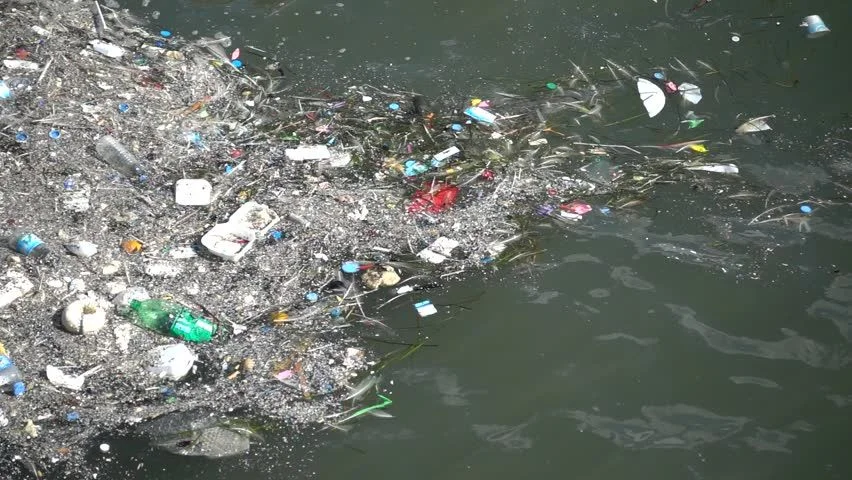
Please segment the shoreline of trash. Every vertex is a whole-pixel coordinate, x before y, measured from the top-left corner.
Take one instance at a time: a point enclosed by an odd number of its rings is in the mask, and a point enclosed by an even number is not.
[[[156,445],[186,455],[221,456],[247,451],[253,434],[227,416],[237,410],[296,426],[320,424],[342,428],[347,421],[391,405],[373,374],[392,358],[375,359],[359,335],[393,332],[361,303],[371,292],[393,300],[411,298],[412,313],[424,317],[438,313],[424,292],[464,274],[534,256],[538,252],[525,231],[526,219],[537,216],[568,224],[641,204],[656,185],[692,180],[699,174],[726,174],[720,181],[737,183],[735,163],[705,163],[703,140],[647,147],[584,142],[553,127],[545,115],[575,114],[575,121],[599,116],[602,91],[580,71],[522,94],[498,92],[491,98],[431,105],[424,96],[383,86],[355,86],[338,95],[321,89],[297,96],[274,58],[261,68],[245,65],[226,37],[187,41],[167,30],[154,31],[122,10],[102,5],[43,0],[3,11],[7,52],[0,89],[4,231],[9,248],[0,289],[0,375],[10,392],[0,398],[5,463],[30,474],[63,465],[70,471],[85,471],[91,440],[108,429],[129,429],[154,419],[168,433]],[[639,79],[639,92],[701,100],[697,85]],[[737,134],[770,130],[766,116],[748,120]],[[612,76],[634,80],[637,74],[611,62]],[[665,107],[665,96],[645,104],[651,117]],[[198,433],[191,450],[182,444],[181,428]],[[208,418],[179,421],[169,415],[205,412]],[[704,120],[687,117],[690,130]],[[642,152],[665,152],[665,159]]]

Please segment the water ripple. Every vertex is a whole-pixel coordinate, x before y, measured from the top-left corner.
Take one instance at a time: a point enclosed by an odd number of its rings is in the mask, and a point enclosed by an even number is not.
[[[768,341],[730,335],[697,320],[694,310],[687,307],[671,304],[665,304],[676,315],[680,317],[679,322],[682,326],[696,333],[702,337],[709,347],[722,353],[737,355],[745,355],[774,360],[797,360],[813,367],[834,369],[841,368],[850,364],[850,357],[847,351],[829,348],[811,339],[797,334],[789,330],[782,330],[788,337],[775,341]]]

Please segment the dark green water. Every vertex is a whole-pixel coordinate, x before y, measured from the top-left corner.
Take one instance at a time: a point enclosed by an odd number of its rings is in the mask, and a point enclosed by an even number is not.
[[[235,46],[252,45],[276,53],[306,84],[336,86],[363,83],[403,85],[429,94],[483,95],[518,82],[539,82],[571,72],[570,58],[597,78],[607,78],[602,57],[646,71],[682,60],[699,78],[666,68],[671,76],[701,85],[705,98],[694,110],[708,117],[700,131],[712,154],[734,159],[761,198],[743,202],[688,185],[660,188],[648,203],[610,218],[592,218],[569,230],[540,226],[542,254],[532,263],[511,265],[480,279],[469,279],[431,297],[436,304],[461,304],[467,308],[446,307],[423,324],[432,344],[388,371],[394,419],[370,419],[349,432],[309,436],[304,446],[273,437],[246,458],[217,461],[186,459],[155,452],[138,442],[115,443],[112,461],[97,460],[112,478],[337,478],[480,479],[530,476],[596,479],[852,479],[848,446],[852,436],[852,253],[852,219],[848,203],[818,208],[804,230],[777,222],[749,226],[747,221],[764,210],[764,195],[773,190],[768,206],[824,198],[847,202],[835,181],[850,187],[850,41],[849,4],[835,0],[801,2],[715,0],[688,16],[692,1],[465,1],[412,2],[367,0],[342,2],[152,0],[147,8],[132,5],[137,13],[161,12],[157,23],[186,36],[220,31],[233,36]],[[643,112],[635,93],[629,88],[607,100],[603,123],[564,128],[618,144],[670,144],[678,119],[671,107],[655,119],[641,118],[610,127],[602,126]],[[772,131],[751,143],[730,134],[745,117],[774,114]],[[407,302],[386,311],[387,322],[414,339],[415,313]],[[833,31],[824,38],[809,41],[797,25],[808,14],[820,14]],[[712,75],[695,63],[699,59],[722,71]]]

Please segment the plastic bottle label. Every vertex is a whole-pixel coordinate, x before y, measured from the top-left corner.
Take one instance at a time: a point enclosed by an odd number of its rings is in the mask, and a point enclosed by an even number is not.
[[[25,255],[29,255],[34,249],[43,244],[43,242],[40,238],[33,234],[27,234],[22,236],[17,240],[16,245],[16,250],[20,253]]]

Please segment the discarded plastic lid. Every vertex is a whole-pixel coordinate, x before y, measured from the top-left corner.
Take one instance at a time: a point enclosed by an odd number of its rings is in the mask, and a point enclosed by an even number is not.
[[[662,80],[665,78],[662,72],[654,72],[653,77],[658,80]]]
[[[457,123],[453,123],[451,126],[451,129],[456,132],[459,132],[463,130],[463,126],[462,125]]]
[[[80,416],[78,412],[74,411],[66,413],[66,420],[69,422],[74,422],[79,420]]]
[[[54,128],[50,130],[49,135],[50,138],[56,140],[54,139],[59,139],[61,136],[61,131],[58,129]]]
[[[804,204],[800,206],[800,211],[803,213],[808,214],[812,213],[813,210],[811,206]]]
[[[347,261],[342,263],[341,270],[345,273],[357,273],[360,269],[360,264],[355,261]]]
[[[390,103],[388,106],[389,109],[393,111],[396,111],[400,109],[400,105],[399,104],[394,102],[395,103]]]
[[[238,59],[235,59],[231,61],[232,65],[236,68],[240,68],[243,66],[243,62],[242,61]]]
[[[24,143],[28,141],[28,134],[24,132],[17,132],[15,138],[16,141],[20,143]]]
[[[23,381],[16,381],[12,386],[12,393],[15,397],[23,395],[26,391],[26,387]]]
[[[817,38],[824,35],[829,33],[830,30],[825,24],[819,15],[810,15],[806,17],[805,16],[802,27],[803,26],[807,27],[808,34],[807,35],[808,38]]]
[[[424,300],[414,304],[414,306],[420,316],[424,317],[438,313],[436,307],[432,304],[430,300]]]
[[[120,113],[126,113],[130,108],[130,106],[126,103],[121,103],[118,105],[118,109]]]
[[[168,30],[162,30],[159,32],[162,37],[167,38],[172,36],[172,32]]]
[[[318,293],[314,292],[308,292],[305,296],[306,300],[312,303],[319,301],[319,297]]]
[[[558,87],[559,86],[555,83],[553,82],[549,82],[545,85],[547,89],[552,90],[556,90]]]

